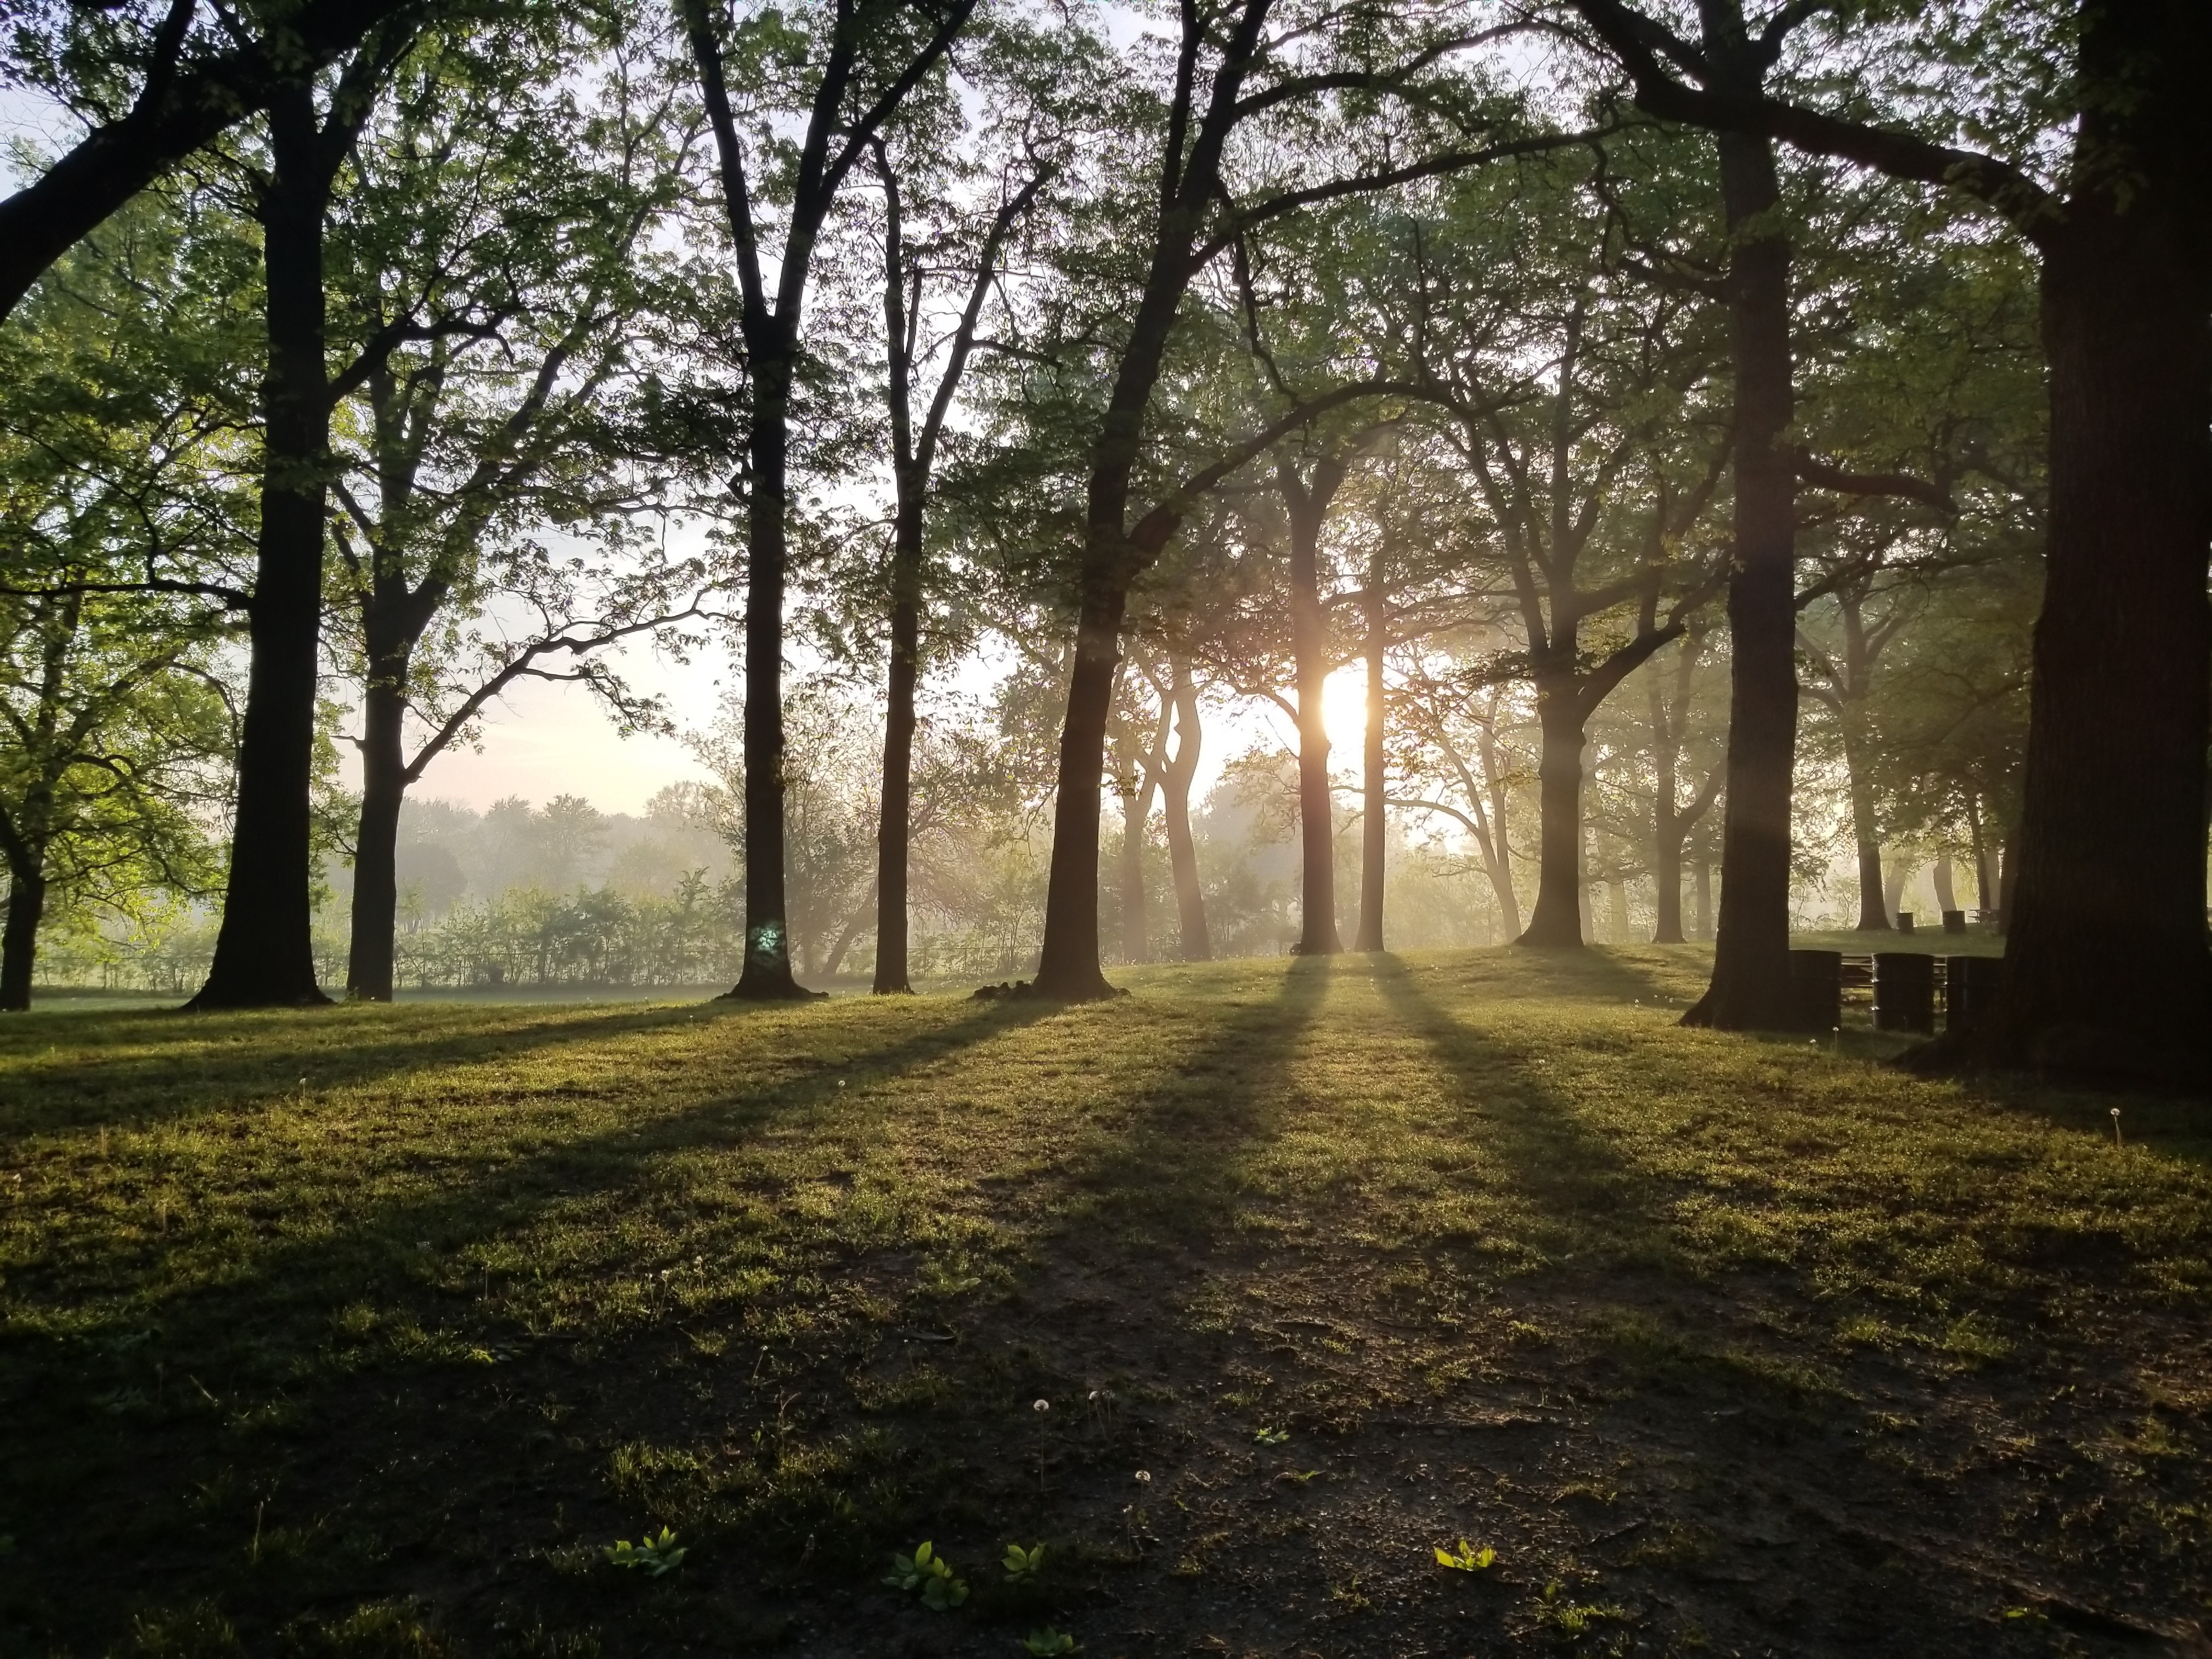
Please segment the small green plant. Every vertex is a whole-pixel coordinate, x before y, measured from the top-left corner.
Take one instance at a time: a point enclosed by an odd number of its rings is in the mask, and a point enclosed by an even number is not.
[[[1477,1550],[1463,1538],[1459,1540],[1456,1552],[1438,1547],[1434,1553],[1437,1562],[1445,1567],[1470,1573],[1482,1571],[1492,1565],[1496,1559],[1495,1548],[1486,1546]]]
[[[679,1565],[688,1553],[687,1547],[677,1546],[674,1532],[664,1526],[657,1537],[647,1533],[635,1547],[627,1540],[619,1540],[605,1551],[605,1559],[610,1564],[624,1568],[642,1568],[653,1577],[663,1577]]]
[[[1556,1579],[1547,1585],[1536,1609],[1539,1620],[1575,1638],[1583,1635],[1602,1620],[1625,1617],[1622,1608],[1613,1605],[1579,1604],[1562,1594],[1562,1585]]]
[[[1290,1437],[1287,1429],[1262,1425],[1255,1436],[1255,1443],[1263,1445],[1279,1445],[1287,1443]]]
[[[895,1553],[893,1570],[883,1582],[907,1593],[919,1593],[922,1604],[933,1611],[944,1611],[964,1602],[969,1594],[969,1586],[956,1576],[947,1562],[935,1554],[932,1542],[923,1541],[910,1558]]]
[[[1009,1544],[1002,1559],[1002,1567],[1008,1583],[1033,1583],[1041,1574],[1047,1547],[1041,1543],[1026,1551],[1018,1545]]]
[[[1048,1626],[1030,1632],[1024,1640],[1022,1645],[1025,1652],[1032,1656],[1056,1656],[1073,1654],[1079,1650],[1078,1644],[1071,1635]]]

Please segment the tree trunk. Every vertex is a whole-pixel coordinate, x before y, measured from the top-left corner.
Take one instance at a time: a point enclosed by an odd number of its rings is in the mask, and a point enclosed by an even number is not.
[[[319,155],[313,94],[299,84],[274,99],[268,124],[274,168],[263,209],[269,363],[264,388],[264,447],[255,586],[250,614],[248,691],[237,764],[237,794],[224,912],[208,980],[189,1006],[198,1009],[323,1003],[313,953],[311,806],[331,403],[325,370],[323,240],[332,168]]]
[[[1939,912],[1950,912],[1959,910],[1954,885],[1952,860],[1947,856],[1936,859],[1931,868],[1931,880]]]
[[[1724,132],[1717,138],[1727,222],[1733,241],[1725,287],[1735,385],[1734,568],[1727,595],[1732,666],[1721,900],[1713,978],[1705,996],[1684,1016],[1684,1023],[1729,1029],[1784,1029],[1795,1022],[1788,952],[1791,806],[1797,700],[1794,577],[1795,472],[1784,441],[1793,407],[1789,305],[1790,249],[1781,222],[1780,191],[1771,145],[1756,137]]]
[[[1628,908],[1626,878],[1616,870],[1607,874],[1607,884],[1608,900],[1608,944],[1623,945],[1629,943],[1632,926]]]
[[[2083,1074],[2202,1084],[2212,1077],[2212,957],[2207,957],[2203,796],[2212,632],[2205,594],[2207,532],[2212,517],[2212,309],[2203,241],[2203,154],[2169,153],[2185,100],[2203,94],[2169,62],[2148,94],[2089,106],[2080,124],[2077,167],[2104,173],[2114,148],[2155,168],[2148,188],[2115,182],[2076,199],[2045,251],[2041,299],[2051,392],[2050,495],[2045,604],[2036,627],[2021,834],[2006,849],[2008,953],[2003,987],[1993,1018],[1976,1030],[1984,1058]],[[2182,42],[2161,38],[2185,27],[2203,43],[2207,24],[2196,7],[2107,7],[2088,14],[2083,55],[2102,80],[2124,81]]]
[[[1123,818],[1121,868],[1122,951],[1126,962],[1134,964],[1150,960],[1143,860],[1149,793],[1135,769],[1129,776],[1119,781]]]
[[[1584,735],[1579,696],[1571,680],[1564,685],[1547,678],[1538,682],[1538,712],[1540,738],[1539,890],[1529,923],[1516,942],[1526,945],[1579,947],[1584,943],[1581,802]]]
[[[1364,812],[1360,915],[1355,950],[1376,953],[1385,949],[1383,931],[1387,848],[1386,702],[1384,611],[1381,594],[1381,553],[1379,542],[1368,574],[1366,590],[1366,696],[1363,764]]]
[[[1087,580],[1076,632],[1075,650],[1058,761],[1053,853],[1048,886],[1045,931],[1035,987],[1042,994],[1066,1000],[1092,1000],[1114,994],[1099,966],[1097,881],[1100,831],[1100,788],[1127,588],[1118,580]]]
[[[363,792],[357,828],[347,992],[354,1000],[390,1001],[393,994],[397,894],[396,857],[398,825],[406,785],[404,738],[405,661],[378,660],[374,654],[365,697],[362,745]]]
[[[1900,854],[1890,861],[1886,877],[1881,879],[1881,893],[1887,912],[1893,916],[1902,910],[1905,890],[1917,866],[1911,858]],[[1881,875],[1881,866],[1877,860],[1877,874]]]
[[[1977,908],[1993,916],[1996,908],[1995,892],[1990,882],[1986,839],[1978,797],[1969,794],[1967,804]]]
[[[881,782],[877,888],[877,952],[872,991],[878,994],[911,994],[908,975],[908,870],[910,859],[912,748],[916,725],[915,696],[918,674],[923,526],[920,500],[900,501],[893,548],[891,629]]]
[[[1679,826],[1669,826],[1655,838],[1654,876],[1656,890],[1653,944],[1685,944],[1682,915],[1683,834]]]
[[[1696,937],[1699,942],[1711,942],[1713,933],[1713,910],[1711,891],[1711,866],[1709,859],[1701,856],[1696,862],[1694,884]]]
[[[789,1000],[813,995],[798,985],[793,975],[785,876],[786,831],[781,681],[787,544],[788,412],[797,350],[790,323],[779,319],[751,331],[754,408],[750,430],[750,484],[745,627],[745,696],[744,706],[745,954],[739,981],[726,996],[752,1000]]]
[[[38,933],[43,917],[48,884],[42,871],[31,872],[12,868],[4,930],[0,935],[0,1011],[25,1011],[31,1006]]]
[[[1854,927],[1860,932],[1893,931],[1892,917],[1897,907],[1893,897],[1886,894],[1882,856],[1873,787],[1864,751],[1864,738],[1856,726],[1860,715],[1855,704],[1846,702],[1838,712],[1844,731],[1844,750],[1857,867],[1859,915]]]
[[[1503,778],[1493,728],[1486,726],[1480,736],[1484,783],[1488,796],[1491,854],[1488,863],[1494,896],[1501,910],[1504,937],[1516,940],[1522,930],[1518,899],[1513,880],[1512,855],[1508,831],[1510,796]]]
[[[1328,502],[1340,477],[1325,462],[1318,465],[1310,488],[1297,488],[1289,465],[1280,468],[1291,520],[1290,599],[1293,636],[1297,714],[1302,883],[1302,930],[1297,950],[1304,955],[1335,954],[1342,950],[1334,913],[1334,815],[1329,778],[1329,742],[1323,707],[1328,674],[1326,623],[1319,592],[1318,543]]]
[[[1182,959],[1187,963],[1211,959],[1210,939],[1188,814],[1189,797],[1198,763],[1202,733],[1195,689],[1186,659],[1176,659],[1171,665],[1176,749],[1164,770],[1164,815],[1178,910]]]
[[[1654,739],[1655,790],[1653,819],[1653,871],[1656,890],[1654,944],[1684,944],[1681,913],[1682,854],[1687,830],[1680,810],[1678,782],[1681,748],[1675,724],[1680,708],[1668,708],[1656,666],[1649,671],[1647,694]],[[1679,672],[1686,701],[1688,671],[1686,663]],[[1686,659],[1697,648],[1693,641],[1682,647]]]

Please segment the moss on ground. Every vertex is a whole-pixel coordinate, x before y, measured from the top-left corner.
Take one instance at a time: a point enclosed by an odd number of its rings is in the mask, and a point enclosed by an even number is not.
[[[926,997],[777,1007],[402,1006],[252,1015],[36,1013],[0,1024],[0,1651],[50,1656],[1010,1654],[1048,1623],[1097,1654],[2136,1652],[2212,1619],[2206,1455],[2212,1400],[2212,1118],[2191,1105],[1903,1075],[1870,1032],[1814,1043],[1680,1030],[1704,963],[1696,950],[1504,951],[1132,970],[1133,996],[1079,1009]],[[970,1590],[945,1612],[881,1581],[928,1539]],[[687,1554],[670,1572],[609,1565],[606,1547],[670,1526]],[[1009,1581],[1000,1558],[1043,1540],[1042,1571]],[[1497,1554],[1472,1571],[1437,1564],[1463,1538]]]

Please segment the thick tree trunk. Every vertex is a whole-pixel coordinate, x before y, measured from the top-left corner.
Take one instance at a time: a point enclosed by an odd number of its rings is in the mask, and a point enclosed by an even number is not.
[[[1537,690],[1540,741],[1539,889],[1529,923],[1516,942],[1536,946],[1580,947],[1585,941],[1581,805],[1584,732],[1578,691],[1573,684],[1539,680]]]
[[[1292,625],[1297,714],[1302,891],[1302,930],[1297,950],[1305,955],[1335,954],[1342,950],[1335,918],[1334,817],[1329,778],[1330,743],[1323,708],[1328,673],[1326,624],[1319,590],[1319,538],[1328,501],[1341,474],[1322,463],[1310,489],[1297,489],[1288,465],[1280,469],[1291,511],[1290,600]]]
[[[1713,935],[1713,911],[1711,890],[1711,865],[1708,859],[1701,857],[1696,862],[1694,885],[1696,939],[1701,942],[1710,942]]]
[[[332,170],[319,155],[313,95],[305,85],[288,88],[272,102],[269,125],[274,169],[263,210],[268,340],[264,464],[255,586],[250,615],[248,692],[237,765],[237,795],[225,906],[209,978],[190,1006],[198,1009],[323,1003],[313,956],[311,806],[331,401],[325,361],[324,225]]]
[[[1173,661],[1171,695],[1175,709],[1176,749],[1164,772],[1164,815],[1178,910],[1181,957],[1186,962],[1210,960],[1211,945],[1189,818],[1189,799],[1197,769],[1202,736],[1196,690],[1186,659]]]
[[[908,870],[910,862],[912,748],[916,725],[915,695],[918,678],[922,541],[921,505],[918,500],[901,501],[895,532],[892,566],[891,637],[887,676],[877,884],[877,950],[872,989],[876,994],[908,994]]]
[[[13,868],[3,933],[0,931],[0,1011],[25,1011],[31,1006],[38,933],[43,917],[48,884],[43,872]]]
[[[2205,592],[2208,529],[2212,529],[2212,304],[2206,270],[2201,155],[2165,153],[2183,112],[2148,95],[2112,110],[2093,103],[2081,125],[2082,166],[2104,169],[2110,146],[2147,155],[2159,171],[2148,189],[2115,185],[2069,204],[2067,222],[2045,246],[2041,304],[2051,403],[2049,527],[2044,608],[2036,626],[2021,832],[2006,848],[2008,953],[2003,988],[1993,1018],[1977,1030],[1984,1058],[2085,1075],[2203,1084],[2212,1079],[2212,959],[2207,959],[2203,793],[2212,641]],[[2108,76],[2133,76],[2136,57],[2179,44],[2159,38],[2158,7],[2106,8],[2084,52]],[[2153,85],[2174,100],[2204,94],[2168,64]],[[2188,26],[2203,42],[2202,13]]]
[[[1685,1023],[1729,1029],[1786,1029],[1795,1019],[1788,954],[1791,807],[1797,701],[1794,576],[1795,473],[1784,441],[1793,406],[1789,304],[1790,250],[1780,219],[1780,191],[1771,146],[1762,139],[1726,132],[1718,136],[1723,199],[1733,244],[1725,285],[1735,396],[1734,566],[1728,594],[1732,673],[1720,908],[1713,978],[1705,996],[1685,1016]]]
[[[1100,832],[1100,793],[1104,770],[1105,744],[1127,591],[1123,582],[1106,580],[1088,583],[1077,628],[1075,652],[1059,756],[1054,813],[1054,838],[1048,889],[1045,933],[1036,982],[1039,994],[1067,1000],[1091,1000],[1114,994],[1099,966],[1097,884]]]
[[[796,350],[791,325],[779,320],[759,330],[762,338],[751,339],[754,404],[750,430],[750,485],[745,628],[745,696],[744,706],[745,954],[739,981],[726,996],[757,1001],[811,997],[793,977],[786,885],[785,742],[781,696],[787,542],[788,417]]]
[[[365,697],[362,744],[363,793],[357,828],[347,992],[355,1000],[387,1001],[392,999],[397,901],[396,864],[398,831],[406,785],[404,736],[405,660],[373,662]]]
[[[1881,850],[1879,842],[1862,838],[1855,840],[1861,913],[1854,927],[1859,932],[1894,931],[1891,917],[1893,907],[1887,902]]]
[[[1377,953],[1385,949],[1383,931],[1387,848],[1386,700],[1384,613],[1381,596],[1380,550],[1369,571],[1366,593],[1366,692],[1363,775],[1364,795],[1363,851],[1359,922],[1355,950]]]

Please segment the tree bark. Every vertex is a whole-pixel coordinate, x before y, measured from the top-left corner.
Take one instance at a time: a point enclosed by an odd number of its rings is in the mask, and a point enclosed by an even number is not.
[[[1121,860],[1122,954],[1125,961],[1134,965],[1150,960],[1143,857],[1149,793],[1137,769],[1127,778],[1117,780],[1123,812],[1123,830]]]
[[[1771,143],[1741,133],[1718,135],[1723,202],[1732,243],[1725,289],[1735,395],[1734,567],[1728,593],[1732,675],[1723,849],[1723,878],[1713,977],[1705,995],[1684,1016],[1684,1023],[1729,1029],[1785,1029],[1795,1020],[1788,957],[1791,806],[1798,688],[1795,655],[1795,469],[1784,441],[1794,409],[1789,303],[1790,248],[1779,220],[1781,192]]]
[[[1580,947],[1584,944],[1581,802],[1584,732],[1579,689],[1571,681],[1562,686],[1547,678],[1538,681],[1540,839],[1538,895],[1528,927],[1516,942],[1531,946]]]
[[[1210,939],[1188,813],[1190,792],[1196,775],[1202,736],[1196,690],[1187,659],[1177,657],[1172,661],[1170,695],[1175,712],[1176,749],[1164,770],[1164,814],[1178,909],[1182,960],[1188,962],[1211,960]]]
[[[1076,631],[1075,650],[1059,755],[1053,853],[1048,886],[1045,935],[1036,984],[1041,994],[1069,1000],[1089,1000],[1113,994],[1099,968],[1097,883],[1100,831],[1099,795],[1126,590],[1119,582],[1088,581]]]
[[[1711,866],[1709,859],[1701,856],[1696,862],[1694,884],[1696,937],[1699,942],[1711,941],[1713,933],[1713,910],[1711,891]]]
[[[1356,950],[1367,952],[1383,951],[1387,833],[1387,716],[1385,668],[1386,636],[1381,544],[1378,541],[1368,573],[1364,605],[1366,631],[1366,688],[1363,773],[1364,800],[1361,901]]]
[[[290,85],[271,100],[269,125],[273,170],[262,203],[269,357],[264,391],[264,448],[255,586],[249,618],[248,694],[237,765],[237,793],[225,908],[208,980],[189,1006],[196,1009],[316,1004],[329,1000],[318,988],[312,943],[311,805],[331,405],[325,357],[324,224],[339,155],[320,141],[310,87]]]
[[[1893,932],[1892,915],[1897,906],[1887,893],[1875,801],[1863,725],[1862,706],[1852,695],[1854,688],[1847,685],[1839,692],[1834,708],[1842,732],[1847,786],[1851,814],[1859,893],[1859,914],[1854,930],[1861,932]]]
[[[878,859],[877,951],[872,990],[877,994],[911,994],[908,975],[908,868],[910,858],[912,748],[916,725],[915,695],[918,676],[922,545],[921,503],[901,501],[895,532],[892,567],[891,635],[887,676]]]
[[[2077,167],[2104,171],[2112,151],[2149,158],[2149,187],[2114,183],[2069,203],[2064,224],[2046,241],[2041,298],[2051,406],[2049,529],[2044,608],[2036,626],[2021,835],[2006,848],[2008,952],[2004,983],[1993,1018],[1976,1030],[1984,1058],[2075,1073],[2203,1084],[2212,1079],[2212,958],[2207,958],[2203,789],[2212,641],[2205,592],[2207,538],[2212,515],[2212,295],[2206,271],[2203,156],[2166,148],[2188,121],[2178,102],[2204,94],[2169,64],[2151,84],[2166,96],[2092,102],[2081,118]],[[2179,6],[2106,6],[2086,14],[2084,52],[2094,84],[2112,84],[2180,46]],[[2209,27],[2200,11],[2191,26],[2202,64]]]
[[[798,352],[794,324],[780,318],[746,329],[755,401],[749,428],[750,481],[744,708],[745,953],[739,981],[725,996],[750,1001],[811,998],[793,976],[786,884],[785,734],[781,701],[787,561],[787,469],[789,406]]]
[[[1990,878],[1990,867],[1986,839],[1978,797],[1970,793],[1967,799],[1967,811],[1975,886],[1977,908],[1994,917],[1996,909],[1996,895]]]
[[[1302,955],[1333,955],[1343,950],[1335,919],[1334,814],[1329,770],[1330,741],[1325,720],[1325,690],[1329,671],[1326,618],[1320,593],[1319,540],[1329,504],[1346,474],[1344,466],[1332,458],[1316,463],[1310,479],[1301,479],[1288,461],[1278,466],[1278,484],[1288,510],[1290,530],[1290,605],[1292,625],[1298,753],[1303,930],[1296,950]]]
[[[0,933],[0,1011],[27,1011],[31,1006],[38,933],[43,917],[48,884],[44,873],[12,866],[4,930]]]
[[[1954,886],[1952,860],[1947,856],[1938,858],[1931,867],[1931,881],[1939,910],[1946,913],[1959,909]]]
[[[365,697],[362,744],[363,792],[356,837],[347,994],[356,1000],[390,1001],[393,994],[397,897],[396,859],[399,818],[408,781],[404,748],[406,664],[379,661],[374,653]]]

